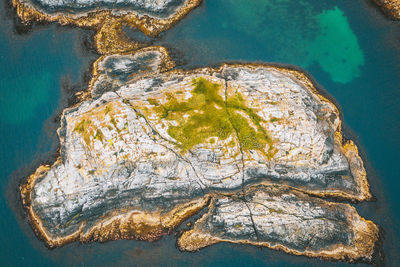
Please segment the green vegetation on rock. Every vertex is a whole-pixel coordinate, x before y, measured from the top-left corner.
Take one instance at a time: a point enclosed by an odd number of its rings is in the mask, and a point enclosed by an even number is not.
[[[171,125],[168,129],[168,134],[179,142],[182,150],[186,151],[199,144],[207,142],[211,144],[215,142],[215,137],[221,140],[225,140],[232,135],[236,136],[240,144],[242,150],[258,150],[268,156],[272,153],[272,141],[261,124],[264,120],[256,114],[254,110],[246,106],[243,98],[240,93],[229,95],[225,95],[226,101],[223,97],[223,93],[219,84],[211,82],[203,78],[199,78],[192,81],[195,87],[192,91],[192,96],[186,101],[180,101],[172,94],[167,94],[167,101],[165,104],[155,103],[155,100],[148,101],[154,106],[153,110],[158,114],[160,118],[172,121],[176,121],[178,125]],[[268,152],[265,152],[265,147],[267,143],[269,146]]]
[[[101,127],[106,127],[110,130],[115,129],[119,134],[121,130],[117,126],[117,122],[114,117],[115,111],[113,108],[112,104],[108,104],[102,108],[98,108],[90,112],[81,118],[81,119],[74,127],[73,131],[79,133],[83,137],[85,144],[89,147],[91,147],[91,143],[94,138],[102,142],[104,141],[104,135],[101,129],[93,123],[93,120],[101,122]],[[109,123],[105,118],[107,114],[109,117]]]
[[[83,138],[86,144],[89,145],[90,143],[90,137],[93,133],[92,125],[92,121],[89,119],[84,118],[75,126],[74,131],[74,132],[78,132]]]

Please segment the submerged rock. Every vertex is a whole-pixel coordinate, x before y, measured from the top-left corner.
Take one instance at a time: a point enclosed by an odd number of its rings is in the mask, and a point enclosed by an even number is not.
[[[280,67],[251,64],[222,65],[219,69],[207,68],[188,71],[170,70],[172,64],[164,49],[157,47],[143,50],[135,55],[124,54],[102,57],[95,64],[94,79],[85,98],[80,104],[64,110],[58,132],[61,144],[59,159],[51,166],[41,166],[21,188],[23,202],[27,209],[34,228],[50,247],[78,240],[82,242],[127,239],[156,240],[211,203],[210,210],[191,231],[183,235],[179,242],[182,249],[192,250],[220,241],[260,244],[298,254],[336,259],[371,259],[378,230],[372,222],[365,221],[348,205],[330,203],[316,198],[308,197],[302,193],[320,197],[337,197],[357,201],[367,200],[371,197],[363,163],[352,141],[343,141],[338,109],[328,100],[319,94],[309,79],[301,72]],[[233,227],[237,223],[245,227],[240,235]],[[311,238],[311,225],[318,228],[318,235]],[[257,205],[266,206],[271,216],[261,216],[265,211]],[[297,223],[286,227],[284,221]],[[224,218],[226,210],[232,213]],[[363,245],[362,238],[369,240]],[[276,221],[275,226],[267,226]]]

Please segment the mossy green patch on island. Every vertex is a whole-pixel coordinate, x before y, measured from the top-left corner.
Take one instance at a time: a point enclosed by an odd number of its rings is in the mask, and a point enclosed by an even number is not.
[[[96,133],[95,138],[102,142],[103,142],[104,138],[104,135],[100,129],[97,129]]]
[[[107,114],[113,110],[111,105],[106,105],[104,109],[104,113]]]
[[[119,111],[114,108],[112,103],[108,103],[108,104],[102,107],[98,107],[83,115],[78,123],[74,127],[73,131],[81,135],[85,143],[89,147],[91,147],[92,140],[96,139],[103,143],[104,140],[104,134],[100,128],[106,128],[110,131],[114,129],[119,133],[122,131],[117,126],[117,122],[114,115]],[[100,123],[99,126],[96,126],[93,121],[96,121]],[[109,119],[109,123],[106,119],[106,115]]]
[[[270,118],[270,122],[274,123],[272,122],[277,122],[281,120],[281,118],[272,117]]]
[[[166,103],[162,104],[152,99],[149,103],[152,103],[154,112],[158,115],[160,119],[165,119],[169,121],[176,121],[178,125],[170,125],[167,131],[169,135],[177,141],[184,152],[199,144],[206,143],[214,144],[216,140],[224,140],[233,135],[237,138],[242,150],[258,150],[268,156],[272,149],[272,140],[261,125],[263,119],[251,108],[246,105],[242,95],[238,92],[222,97],[226,94],[221,90],[221,85],[211,82],[204,78],[193,79],[194,88],[191,92],[192,96],[187,100],[181,101],[176,98],[174,94],[168,93]],[[265,148],[268,143],[270,149],[265,153]]]
[[[272,213],[276,213],[280,214],[284,212],[283,211],[279,209],[269,208],[269,212]]]
[[[117,128],[117,123],[114,117],[112,116],[111,115],[110,121],[116,129],[118,132],[119,130],[118,126]]]
[[[158,106],[159,105],[157,101],[157,100],[150,98],[146,100],[148,101],[147,102],[154,106]]]
[[[74,131],[75,132],[79,133],[83,138],[87,146],[88,145],[89,147],[91,141],[90,136],[93,134],[94,130],[92,126],[93,124],[91,120],[86,118],[84,118],[75,126]]]

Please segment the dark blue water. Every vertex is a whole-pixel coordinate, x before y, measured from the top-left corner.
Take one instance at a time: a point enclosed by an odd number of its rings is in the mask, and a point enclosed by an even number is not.
[[[346,136],[356,141],[366,164],[367,172],[376,202],[358,204],[357,208],[361,215],[381,225],[385,231],[384,248],[387,266],[398,266],[400,246],[400,206],[400,172],[398,168],[400,144],[400,23],[387,20],[378,10],[363,0],[342,1],[336,0],[206,0],[201,6],[155,41],[170,48],[178,62],[186,67],[213,65],[225,61],[250,61],[273,62],[298,65],[308,71],[342,109]],[[61,89],[73,84],[83,88],[82,81],[83,74],[93,57],[82,44],[84,34],[78,29],[49,26],[36,27],[27,34],[20,35],[15,33],[12,17],[7,16],[2,8],[0,26],[0,183],[2,194],[0,198],[0,263],[8,265],[42,266],[59,265],[108,265],[227,266],[345,266],[347,264],[327,262],[289,255],[279,252],[247,246],[218,244],[195,253],[180,253],[175,247],[175,238],[171,236],[155,243],[124,241],[85,245],[72,244],[59,249],[49,250],[37,239],[27,224],[17,197],[17,186],[22,176],[27,174],[57,149],[55,130],[57,125],[53,117],[65,103]]]

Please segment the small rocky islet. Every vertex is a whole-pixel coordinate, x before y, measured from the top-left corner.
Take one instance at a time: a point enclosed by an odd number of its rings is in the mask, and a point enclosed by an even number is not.
[[[185,221],[200,213],[200,218],[177,238],[177,246],[183,251],[194,251],[219,242],[224,242],[264,246],[294,254],[333,260],[373,262],[375,254],[379,249],[379,228],[373,222],[362,218],[352,206],[341,201],[359,202],[372,199],[363,163],[355,144],[342,136],[339,112],[334,104],[318,92],[313,82],[301,71],[272,65],[256,64],[223,64],[219,67],[188,70],[177,69],[165,48],[157,46],[139,49],[140,45],[129,40],[122,34],[121,27],[126,23],[152,36],[168,28],[202,1],[122,1],[118,6],[110,6],[107,1],[31,1],[13,0],[18,14],[24,21],[43,20],[93,27],[97,30],[95,44],[98,52],[103,55],[93,64],[93,77],[86,92],[80,95],[81,102],[64,110],[61,116],[61,125],[57,132],[60,140],[59,158],[51,165],[42,165],[20,185],[22,200],[31,224],[37,235],[51,248],[75,241],[86,242],[131,239],[154,241],[176,229]]]

